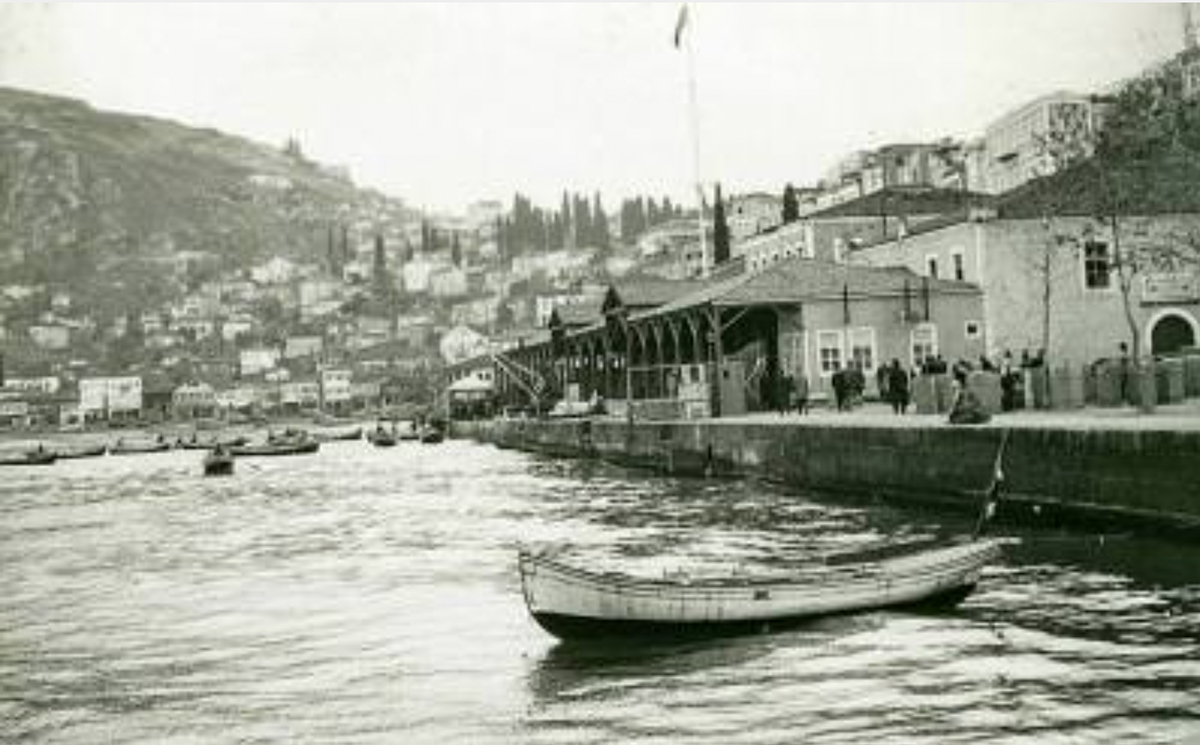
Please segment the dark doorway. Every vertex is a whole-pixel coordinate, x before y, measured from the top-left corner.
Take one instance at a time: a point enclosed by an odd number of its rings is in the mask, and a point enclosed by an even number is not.
[[[1169,315],[1163,317],[1155,323],[1151,333],[1151,350],[1153,354],[1158,355],[1169,354],[1177,352],[1182,348],[1196,346],[1196,341],[1194,332],[1190,323],[1179,315]]]

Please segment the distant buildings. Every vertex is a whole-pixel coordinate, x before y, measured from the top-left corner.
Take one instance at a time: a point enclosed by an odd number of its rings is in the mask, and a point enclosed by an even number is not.
[[[997,194],[1012,190],[1037,177],[1053,174],[1056,169],[1054,150],[1090,153],[1092,136],[1095,130],[1093,97],[1061,91],[1042,96],[1022,105],[987,126],[982,140],[982,152],[974,165],[982,170],[973,180],[984,193]]]
[[[732,196],[727,199],[726,213],[731,239],[735,242],[745,239],[776,227],[782,224],[782,200],[779,196],[759,192]]]
[[[79,381],[79,408],[88,420],[103,419],[107,420],[134,419],[140,416],[143,404],[142,380],[139,376],[86,377]]]
[[[1043,346],[1044,324],[1048,324],[1050,348],[1045,351],[1054,363],[1082,364],[1117,355],[1118,342],[1127,340],[1129,334],[1115,274],[1112,230],[1087,216],[1055,216],[1049,228],[1040,217],[1002,216],[987,219],[962,219],[904,236],[877,242],[851,252],[850,261],[875,266],[901,266],[930,279],[962,280],[979,285],[985,298],[979,327],[988,355],[997,356],[1007,350],[1018,356],[1024,349],[1032,353]],[[1151,271],[1137,278],[1132,291],[1132,311],[1147,353],[1164,354],[1200,343],[1200,278],[1194,271],[1172,274]],[[1182,241],[1200,229],[1200,213],[1123,217],[1122,229],[1125,252]],[[1047,240],[1066,247],[1047,252]],[[1044,297],[1050,296],[1049,319],[1045,314]]]

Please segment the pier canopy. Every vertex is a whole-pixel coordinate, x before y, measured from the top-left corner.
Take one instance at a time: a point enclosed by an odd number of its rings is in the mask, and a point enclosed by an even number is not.
[[[698,416],[774,408],[783,404],[780,382],[786,376],[804,375],[819,389],[833,369],[854,362],[871,373],[885,354],[910,360],[914,326],[933,323],[950,308],[956,320],[979,318],[980,289],[969,283],[921,277],[904,268],[877,268],[795,257],[773,265],[765,272],[705,280],[615,282],[607,291],[598,313],[589,317],[578,309],[557,309],[551,318],[550,343],[518,351],[524,364],[542,363],[543,373],[559,396],[576,400],[603,397],[610,411],[631,405],[666,416]]]

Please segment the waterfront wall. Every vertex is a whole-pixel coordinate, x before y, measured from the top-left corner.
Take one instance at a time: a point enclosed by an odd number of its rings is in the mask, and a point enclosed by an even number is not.
[[[507,447],[565,457],[594,457],[629,466],[650,468],[677,475],[750,475],[817,492],[836,492],[900,501],[934,503],[965,510],[977,509],[981,492],[989,486],[1002,428],[821,426],[816,424],[723,422],[719,420],[666,422],[499,420],[488,422],[455,422],[453,434]],[[1019,428],[1011,430],[1004,462],[1007,490],[1001,516],[1045,524],[1116,523],[1116,527],[1181,530],[1200,537],[1200,432],[1120,431]]]

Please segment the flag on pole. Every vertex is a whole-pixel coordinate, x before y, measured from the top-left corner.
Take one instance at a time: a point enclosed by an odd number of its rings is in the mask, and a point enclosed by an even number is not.
[[[684,4],[680,8],[674,34],[674,45],[677,50],[681,45],[684,33],[688,24],[689,16],[688,9],[688,5]]]

